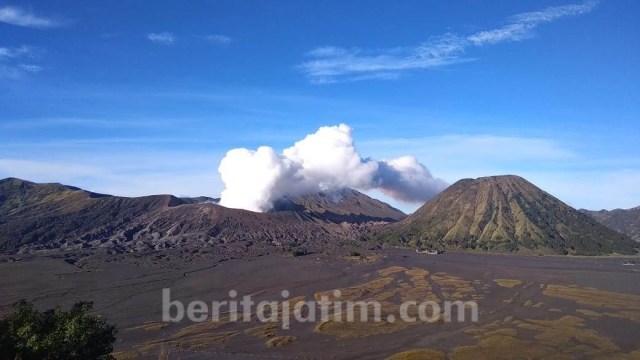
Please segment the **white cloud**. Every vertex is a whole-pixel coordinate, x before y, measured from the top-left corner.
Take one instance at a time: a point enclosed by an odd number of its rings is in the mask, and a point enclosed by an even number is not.
[[[225,35],[217,34],[207,35],[206,38],[207,40],[213,43],[222,44],[227,44],[231,42],[232,40],[231,38]]]
[[[0,47],[0,60],[4,59],[29,58],[35,58],[39,56],[40,51],[33,47],[22,45],[24,46],[9,48],[11,47]]]
[[[514,174],[522,176],[536,185],[573,207],[597,210],[601,209],[628,208],[640,205],[640,172],[637,166],[637,158],[621,162],[611,162],[606,154],[586,156],[582,154],[581,145],[542,137],[503,136],[499,135],[447,135],[407,139],[389,139],[362,141],[358,144],[361,151],[377,158],[392,158],[404,153],[412,153],[419,161],[428,163],[430,168],[442,178],[451,183],[463,178],[474,178],[493,175]],[[382,199],[407,212],[415,210],[418,206],[409,206],[394,201],[390,198]],[[379,193],[374,192],[371,194],[379,197]]]
[[[41,71],[42,71],[43,68],[41,66],[33,64],[18,64],[18,68],[23,71],[29,73],[37,73]]]
[[[148,33],[147,38],[151,41],[155,43],[167,45],[172,45],[176,40],[175,35],[169,32],[162,32],[158,33]]]
[[[371,51],[355,48],[343,48],[332,46],[324,46],[313,49],[306,54],[310,59],[297,67],[314,83],[331,83],[341,81],[354,81],[372,79],[393,79],[398,78],[400,73],[413,70],[435,68],[462,62],[472,61],[472,58],[464,57],[465,50],[472,46],[494,45],[502,42],[513,41],[520,41],[531,37],[535,28],[542,23],[550,22],[563,17],[583,14],[592,10],[596,6],[596,1],[588,1],[581,4],[550,7],[540,11],[523,13],[510,17],[504,26],[479,32],[466,36],[449,33],[432,38],[428,41],[413,47]]]
[[[540,11],[529,12],[516,15],[510,18],[510,22],[515,23],[524,23],[535,24],[552,21],[562,17],[579,15],[590,12],[597,5],[598,1],[594,0],[590,0],[580,4],[574,4],[550,7]]]
[[[28,46],[22,46],[18,47],[0,47],[0,79],[19,79],[26,74],[31,74],[39,72],[43,69],[40,65],[23,62],[26,61],[32,61],[40,56],[41,51],[36,48]]]
[[[421,162],[428,163],[430,168],[446,181],[451,183],[463,178],[472,178],[491,175],[512,174],[520,174],[524,171],[535,169],[540,172],[571,168],[575,169],[578,165],[584,166],[582,159],[566,145],[551,139],[514,136],[484,135],[446,135],[408,139],[396,139],[374,140],[358,142],[360,149],[370,155],[379,158],[393,158],[409,152]]]
[[[400,72],[408,70],[433,68],[470,60],[459,57],[464,51],[464,40],[453,34],[446,34],[434,38],[416,47],[408,49],[393,49],[379,53],[366,51],[358,49],[349,49],[325,46],[313,50],[306,55],[316,58],[303,63],[300,67],[314,83],[329,83],[339,81],[354,81],[372,79],[394,79],[398,77]]]
[[[473,45],[479,46],[487,44],[491,45],[507,41],[520,41],[528,38],[532,36],[531,30],[534,28],[528,24],[517,23],[506,25],[500,28],[479,32],[472,35],[467,38]]]
[[[221,194],[221,205],[255,211],[265,211],[270,209],[275,201],[283,197],[346,188],[354,188],[362,190],[376,189],[391,197],[404,202],[422,202],[429,199],[447,186],[445,182],[432,176],[428,169],[411,156],[403,156],[387,161],[378,161],[362,157],[355,147],[351,128],[343,123],[337,126],[324,126],[280,153],[267,146],[262,146],[255,150],[240,148],[230,150],[221,161],[219,171],[225,188]]]
[[[506,25],[499,28],[486,31],[482,31],[472,35],[467,38],[472,44],[478,46],[488,44],[492,45],[500,42],[511,41],[520,41],[529,38],[533,36],[533,30],[542,23],[550,22],[563,17],[580,15],[591,11],[596,5],[597,1],[588,1],[582,4],[575,4],[562,6],[550,7],[540,11],[530,12],[519,14],[511,17]]]
[[[65,22],[55,19],[42,17],[31,13],[17,7],[8,6],[0,8],[0,22],[18,26],[33,28],[51,28],[63,26]]]

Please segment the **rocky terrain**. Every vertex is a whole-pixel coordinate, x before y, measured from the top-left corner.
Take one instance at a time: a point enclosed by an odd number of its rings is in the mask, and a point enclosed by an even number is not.
[[[607,210],[594,211],[582,209],[580,211],[592,217],[602,224],[610,228],[627,235],[636,241],[640,241],[640,206],[629,209],[617,209],[609,211]]]
[[[475,179],[465,179],[458,181],[401,222],[390,226],[379,237],[385,241],[392,241],[417,247],[441,249],[457,249],[508,252],[526,252],[583,255],[595,255],[612,253],[635,254],[637,244],[627,236],[605,227],[590,217],[574,209],[519,176],[494,176]]]
[[[344,189],[334,192],[323,192],[294,197],[287,197],[282,199],[276,203],[273,211],[290,211],[307,213],[323,219],[338,223],[344,222],[355,223],[361,223],[371,221],[379,221],[394,222],[405,218],[406,214],[381,201],[372,198],[362,193],[352,189]]]
[[[169,195],[159,195],[131,198],[99,194],[60,184],[38,184],[14,178],[0,180],[0,252],[5,254],[28,253],[43,250],[68,250],[116,255],[176,250],[182,257],[196,258],[205,253],[227,258],[282,253],[296,256],[311,253],[357,252],[389,244],[436,250],[453,249],[480,251],[588,255],[617,253],[633,255],[638,244],[627,236],[603,226],[591,217],[572,208],[522,178],[515,176],[497,176],[475,179],[463,179],[451,186],[408,217],[399,210],[354,190],[347,189],[329,193],[319,193],[281,199],[269,213],[259,213],[220,206],[217,198],[180,198]]]
[[[216,204],[217,199],[203,198],[179,198],[169,195],[159,195],[131,198],[98,194],[59,184],[38,184],[14,178],[0,180],[0,251],[4,253],[27,252],[46,249],[99,250],[113,254],[169,249],[179,249],[188,252],[212,251],[234,255],[260,255],[273,252],[301,253],[327,251],[337,248],[358,247],[372,227],[404,217],[402,212],[354,190],[343,191],[337,194],[321,194],[283,200],[281,210],[265,213],[259,213],[222,207]]]

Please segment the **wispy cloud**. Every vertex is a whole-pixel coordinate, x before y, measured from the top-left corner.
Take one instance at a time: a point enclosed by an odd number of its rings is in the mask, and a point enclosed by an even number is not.
[[[18,64],[18,68],[23,71],[29,73],[37,73],[43,70],[42,66],[33,64]]]
[[[233,40],[228,36],[220,34],[210,34],[212,35],[208,35],[204,38],[212,43],[221,44],[227,44],[231,42]]]
[[[171,45],[175,43],[176,39],[173,33],[167,32],[162,32],[158,33],[148,33],[147,38],[151,41],[155,43],[167,45]]]
[[[404,72],[421,69],[430,69],[473,60],[473,58],[463,56],[468,48],[507,42],[519,41],[532,37],[536,28],[543,23],[551,22],[564,17],[578,15],[590,12],[596,5],[598,1],[590,0],[583,3],[551,7],[538,11],[522,13],[510,17],[502,27],[477,32],[466,36],[450,33],[434,37],[425,42],[413,47],[381,50],[367,50],[356,48],[345,48],[326,46],[316,48],[305,54],[312,59],[302,63],[298,68],[304,72],[313,83],[329,83],[343,81],[356,81],[370,79],[396,79]]]
[[[8,6],[6,7],[0,7],[0,22],[18,26],[41,29],[48,28],[53,28],[63,26],[67,23],[59,19],[56,19],[39,16],[17,7]]]
[[[550,7],[540,11],[530,12],[519,14],[511,17],[507,24],[499,28],[486,31],[482,31],[472,35],[467,38],[472,44],[478,46],[488,44],[494,44],[507,41],[518,41],[526,39],[533,35],[533,30],[542,23],[553,21],[563,17],[580,15],[591,11],[596,5],[597,1],[588,1],[582,4],[578,4]]]
[[[43,69],[42,66],[32,63],[40,56],[41,51],[33,47],[25,46],[18,47],[0,47],[0,79],[19,79],[25,74],[31,74],[39,72]]]
[[[40,55],[40,51],[33,47],[22,45],[24,46],[9,48],[11,47],[0,47],[0,60],[5,59],[26,58],[24,57],[30,58],[34,58]]]

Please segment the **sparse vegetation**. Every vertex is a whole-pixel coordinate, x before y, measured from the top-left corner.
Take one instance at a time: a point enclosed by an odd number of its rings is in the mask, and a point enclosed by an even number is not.
[[[288,344],[291,343],[296,340],[296,336],[279,336],[270,339],[266,341],[267,348],[268,347],[280,347]]]
[[[495,279],[493,280],[498,286],[508,288],[512,288],[521,284],[522,283],[520,280],[510,279]]]
[[[417,349],[413,350],[409,350],[398,353],[386,358],[386,360],[443,360],[446,358],[444,352],[438,350],[428,349]]]

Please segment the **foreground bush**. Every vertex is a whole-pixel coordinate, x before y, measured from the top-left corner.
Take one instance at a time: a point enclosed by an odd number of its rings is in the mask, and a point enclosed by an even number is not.
[[[0,321],[0,360],[27,360],[44,359],[55,360],[59,359],[80,360],[98,359],[102,360],[111,359],[112,345],[115,340],[116,328],[99,317],[90,313],[94,305],[90,302],[78,302],[67,312],[58,307],[42,312],[35,309],[31,303],[21,300],[15,307],[15,311]]]

